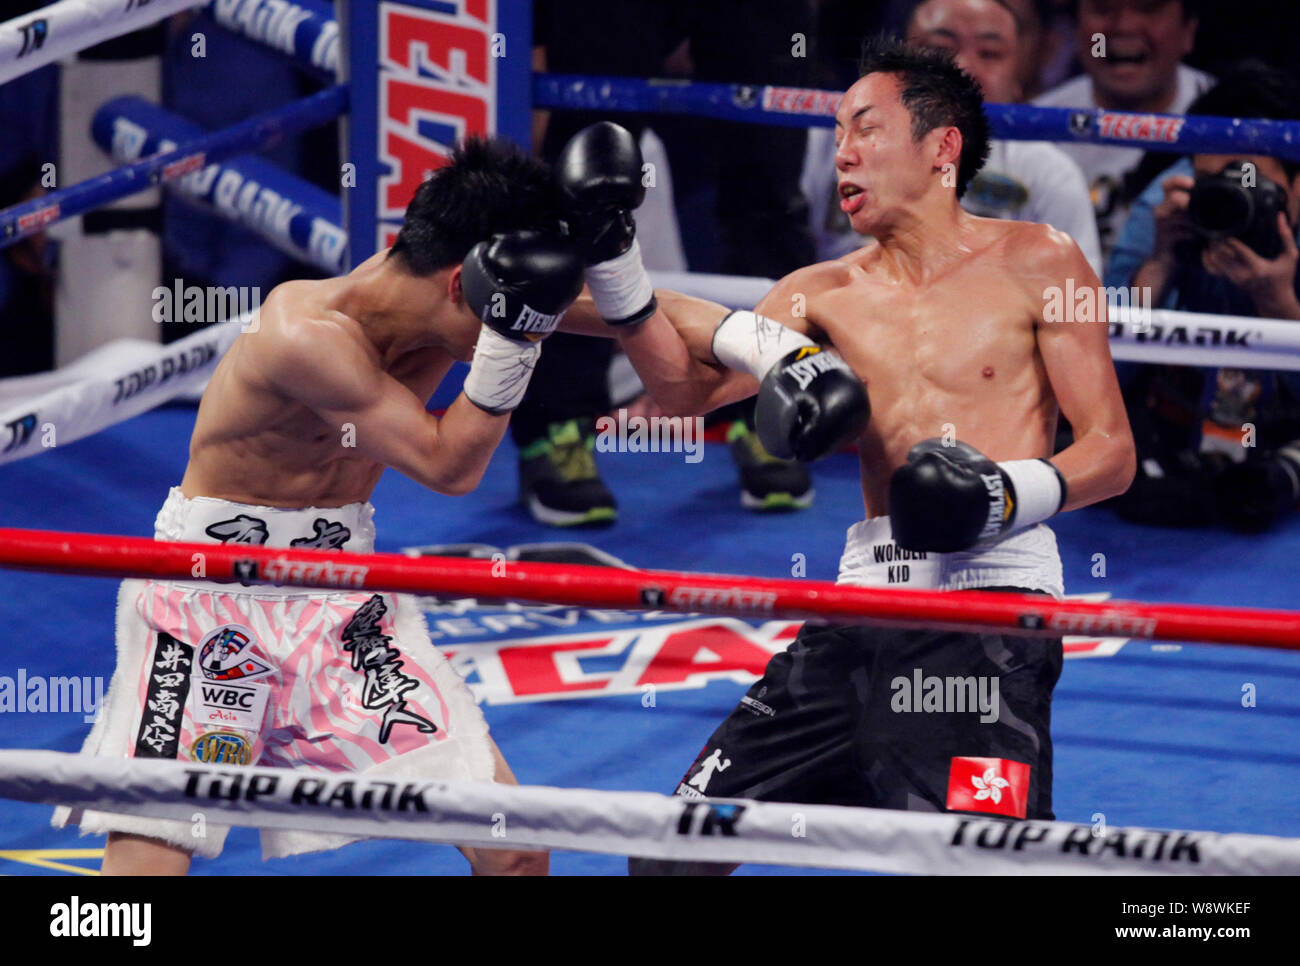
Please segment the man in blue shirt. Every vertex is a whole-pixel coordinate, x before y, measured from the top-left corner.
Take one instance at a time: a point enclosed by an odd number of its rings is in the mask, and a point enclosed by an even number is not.
[[[1218,370],[1168,366],[1128,366],[1121,369],[1141,462],[1133,488],[1116,503],[1121,514],[1143,522],[1193,526],[1220,519],[1240,529],[1262,530],[1300,497],[1300,446],[1290,442],[1300,436],[1300,374],[1223,368]],[[1297,226],[1300,222],[1300,163],[1265,155],[1199,155],[1178,162],[1154,180],[1137,200],[1109,258],[1105,285],[1148,289],[1154,306],[1181,310],[1300,321],[1300,291],[1297,287]],[[1190,114],[1285,120],[1300,119],[1296,80],[1259,62],[1246,62],[1192,104]],[[1260,236],[1250,244],[1238,237],[1209,238],[1197,230],[1188,208],[1196,180],[1226,173],[1236,176],[1259,208],[1273,190],[1282,209],[1268,215],[1277,239]]]

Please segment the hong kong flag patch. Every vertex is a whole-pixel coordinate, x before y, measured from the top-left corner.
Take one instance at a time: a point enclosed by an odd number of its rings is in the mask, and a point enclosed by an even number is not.
[[[1026,818],[1031,766],[1022,763],[998,758],[968,757],[953,757],[951,763],[946,808],[953,811],[984,812],[1018,818]]]

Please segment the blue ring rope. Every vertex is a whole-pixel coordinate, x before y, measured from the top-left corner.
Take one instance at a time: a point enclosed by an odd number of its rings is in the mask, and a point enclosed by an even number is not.
[[[192,161],[200,156],[204,165],[273,146],[289,136],[334,120],[349,109],[349,88],[345,85],[337,85],[321,92],[253,117],[224,129],[190,140],[170,151],[115,169],[97,177],[66,188],[53,191],[40,198],[0,210],[0,249],[40,231],[49,224],[102,206],[107,203],[156,186],[164,181],[181,177],[193,169],[191,165],[177,163]]]
[[[1268,155],[1300,162],[1300,122],[1197,116],[1144,114],[1015,104],[986,104],[986,110],[994,137],[1021,140],[1046,140],[1061,143],[1100,143],[1185,154],[1202,153]],[[767,86],[539,73],[532,82],[535,108],[642,113],[688,114],[724,120],[798,127],[834,127],[833,109],[841,96],[838,92]]]

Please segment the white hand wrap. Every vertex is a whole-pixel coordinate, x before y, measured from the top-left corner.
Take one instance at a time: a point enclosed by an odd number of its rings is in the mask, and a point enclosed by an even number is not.
[[[494,415],[504,414],[518,407],[526,391],[530,378],[541,352],[541,342],[518,342],[502,335],[484,324],[475,347],[472,363],[463,386],[463,393],[476,405]]]
[[[816,346],[814,342],[806,336],[775,321],[750,311],[733,311],[716,328],[712,343],[712,350],[719,362],[730,369],[750,373],[761,382],[770,369],[784,357],[796,349]]]
[[[1045,459],[1030,459],[997,463],[998,467],[1008,476],[1014,488],[1016,503],[1010,529],[1019,530],[1039,523],[1058,513],[1066,500],[1064,480],[1058,469]]]
[[[654,299],[653,287],[643,264],[638,242],[635,239],[627,252],[613,259],[585,268],[585,280],[596,308],[603,319],[613,325],[633,318],[644,312]]]

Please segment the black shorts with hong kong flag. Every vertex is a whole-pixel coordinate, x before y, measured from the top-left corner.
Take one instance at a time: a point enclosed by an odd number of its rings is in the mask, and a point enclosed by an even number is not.
[[[678,795],[932,811],[984,812],[1021,818],[1052,819],[1051,695],[1062,668],[1062,639],[808,623],[786,651],[772,657],[763,676],[716,731],[677,788]],[[1035,592],[1007,587],[985,589],[1029,593]]]

